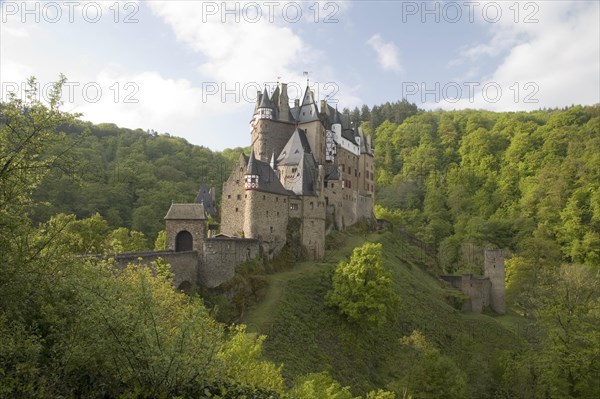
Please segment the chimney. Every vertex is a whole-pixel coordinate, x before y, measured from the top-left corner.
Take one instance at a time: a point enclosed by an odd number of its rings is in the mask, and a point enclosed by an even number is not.
[[[294,107],[299,107],[300,103],[299,105],[299,100],[297,97],[294,101]]]

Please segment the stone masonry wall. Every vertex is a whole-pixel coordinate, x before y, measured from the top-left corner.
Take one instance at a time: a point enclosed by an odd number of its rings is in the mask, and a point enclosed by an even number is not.
[[[489,279],[470,275],[463,275],[461,282],[461,290],[470,297],[470,302],[467,303],[467,308],[463,307],[464,310],[480,313],[484,310],[483,309],[489,306],[490,287],[491,285]]]
[[[244,177],[246,166],[241,157],[236,163],[230,176],[223,186],[221,213],[221,224],[220,228],[221,232],[230,236],[240,236],[244,230],[245,206],[245,200]]]
[[[302,236],[302,244],[306,247],[309,259],[320,259],[324,256],[325,238],[325,224],[326,208],[323,196],[305,196],[303,199]]]
[[[502,314],[506,314],[506,308],[504,295],[505,287],[505,272],[503,251],[500,249],[486,249],[484,259],[484,275],[488,277],[491,283],[490,300],[490,304],[493,310],[497,313]]]
[[[259,245],[258,240],[237,238],[225,238],[218,237],[207,239],[204,244],[204,257],[202,266],[199,269],[199,283],[210,288],[215,287],[227,281],[233,277],[235,272],[235,268],[240,264],[248,260],[253,259],[259,256]]]
[[[171,265],[171,271],[174,275],[173,283],[176,288],[180,288],[184,286],[191,286],[198,283],[198,269],[199,265],[198,258],[198,252],[194,251],[177,252],[167,251],[153,251],[149,252],[129,253],[118,254],[110,257],[115,259],[118,268],[124,268],[130,263],[135,264],[139,263],[144,265],[148,265],[159,257],[163,259]]]
[[[202,251],[202,243],[206,236],[206,222],[203,220],[167,220],[166,225],[167,249],[173,251],[175,250],[176,237],[178,233],[185,230],[192,234],[193,240],[193,250],[198,251]]]
[[[258,239],[263,242],[268,246],[268,254],[271,256],[279,251],[285,243],[286,237],[289,205],[287,195],[280,195],[254,190],[246,190],[247,196],[245,214],[244,233],[246,238],[251,238]]]
[[[252,133],[253,146],[256,158],[265,162],[269,162],[273,153],[277,157],[281,152],[295,130],[295,124],[284,122],[265,119],[262,119],[257,121]]]

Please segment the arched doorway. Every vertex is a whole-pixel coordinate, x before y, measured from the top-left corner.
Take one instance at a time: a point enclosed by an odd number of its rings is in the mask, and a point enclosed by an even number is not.
[[[181,291],[189,294],[191,292],[192,286],[190,282],[188,281],[183,281],[182,284],[181,282],[177,288],[178,291]]]
[[[175,251],[179,252],[182,251],[192,251],[193,249],[193,239],[192,235],[188,231],[184,230],[178,233],[176,237],[175,244]]]

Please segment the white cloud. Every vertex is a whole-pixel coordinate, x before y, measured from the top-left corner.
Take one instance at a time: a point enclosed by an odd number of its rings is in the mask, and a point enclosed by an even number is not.
[[[208,2],[214,5],[217,9],[208,8],[207,2],[150,2],[149,7],[171,27],[178,40],[193,50],[203,55],[206,59],[199,66],[199,73],[218,83],[225,82],[231,84],[238,82],[242,84],[272,82],[279,76],[286,80],[301,78],[302,71],[307,69],[313,60],[306,57],[311,51],[298,35],[294,33],[290,26],[280,25],[277,21],[269,22],[269,15],[266,10],[255,23],[249,22],[255,19],[254,14],[250,16],[250,11],[243,13],[236,23],[235,16],[222,13],[223,3]]]
[[[591,104],[600,102],[600,30],[598,19],[600,12],[598,2],[539,2],[534,17],[539,21],[535,23],[514,22],[514,14],[504,13],[511,18],[506,18],[496,24],[490,24],[491,38],[488,42],[478,43],[464,51],[459,59],[473,67],[482,57],[506,54],[501,62],[490,75],[478,81],[470,79],[478,84],[473,97],[456,102],[442,100],[442,103],[429,103],[427,107],[460,108],[483,108],[501,111],[538,109],[544,107],[557,107],[574,104]],[[487,97],[479,90],[486,85],[489,89]],[[463,96],[467,97],[468,89],[464,87]],[[502,4],[507,7],[512,4]]]
[[[379,34],[374,34],[367,42],[376,53],[378,58],[378,62],[383,70],[398,72],[402,71],[402,66],[401,66],[398,47],[392,42],[384,42]]]

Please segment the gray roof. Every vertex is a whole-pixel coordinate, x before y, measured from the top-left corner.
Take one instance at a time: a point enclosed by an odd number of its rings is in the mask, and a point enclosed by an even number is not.
[[[299,163],[303,154],[306,153],[312,153],[307,139],[305,131],[297,128],[288,141],[277,159],[277,165],[294,165]]]
[[[335,164],[325,164],[325,174],[324,179],[328,181],[331,180],[339,180],[340,177],[339,170],[338,166]]]
[[[305,92],[301,105],[298,107],[294,107],[291,111],[294,119],[301,123],[313,121],[319,119],[319,114],[317,106],[315,102],[313,94],[307,85]]]
[[[301,172],[303,179],[302,188],[302,192],[295,194],[310,195],[316,195],[317,184],[318,180],[318,168],[315,160],[312,154],[306,153],[302,156],[301,168]]]
[[[316,163],[312,154],[308,153],[302,153],[297,168],[297,175],[298,177],[285,182],[287,187],[297,195],[316,195],[317,184],[318,180],[318,171]]]
[[[205,211],[214,218],[218,217],[217,216],[217,210],[215,204],[213,200],[212,192],[205,183],[201,185],[194,201],[197,203],[203,204]]]
[[[206,217],[203,204],[199,203],[190,203],[182,204],[172,203],[164,219],[167,220],[205,220]]]
[[[351,142],[354,144],[357,144],[354,138],[355,136],[354,131],[351,126],[350,119],[350,115],[348,114],[340,114],[340,118],[342,129],[342,137]]]
[[[262,94],[260,103],[258,106],[258,108],[267,108],[274,109],[274,107],[272,102],[270,99],[266,88],[265,87],[263,94]]]
[[[254,151],[252,151],[248,163],[246,173],[248,175],[255,175],[259,176],[256,190],[283,195],[290,195],[292,193],[284,188],[275,172],[268,163],[259,160],[255,158]]]

